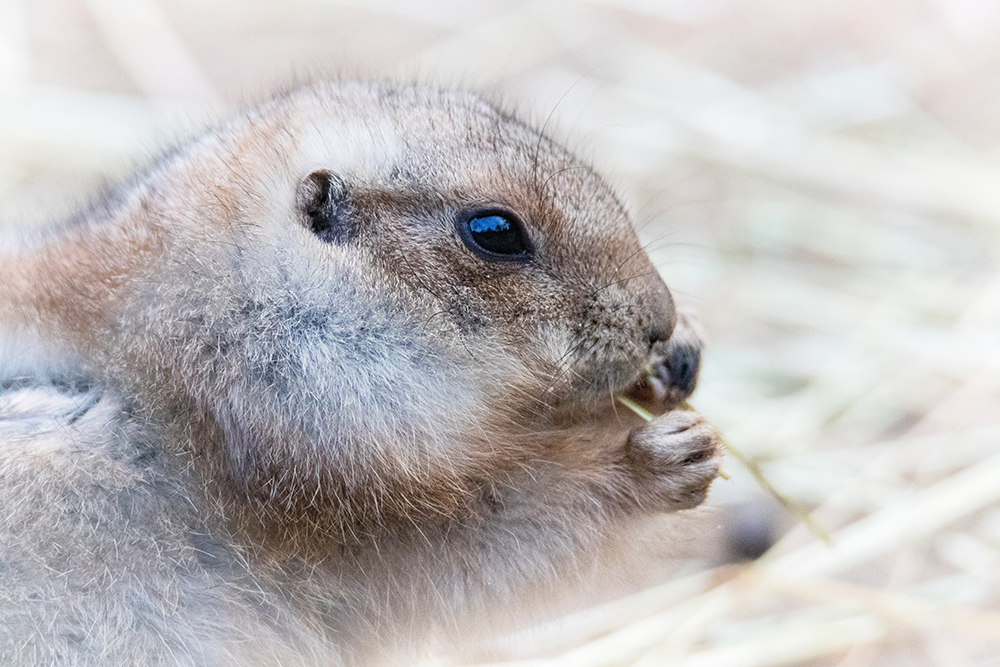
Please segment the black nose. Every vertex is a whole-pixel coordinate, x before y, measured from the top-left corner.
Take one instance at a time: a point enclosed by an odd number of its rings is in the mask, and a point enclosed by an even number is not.
[[[697,381],[700,364],[701,349],[699,344],[689,341],[683,336],[673,336],[669,343],[663,370],[664,375],[663,379],[667,386],[675,390],[685,399],[694,391]]]
[[[676,405],[687,399],[694,390],[697,382],[700,365],[702,342],[700,338],[689,326],[678,326],[666,342],[662,355],[652,369],[652,374],[665,390],[668,402],[672,405]]]
[[[624,395],[631,400],[637,402],[650,412],[658,415],[675,408],[686,400],[694,391],[699,372],[702,342],[695,332],[687,327],[678,327],[667,341],[658,341],[651,367]]]

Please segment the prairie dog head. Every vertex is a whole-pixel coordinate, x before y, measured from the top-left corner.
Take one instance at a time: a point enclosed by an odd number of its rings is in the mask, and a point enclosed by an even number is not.
[[[555,447],[561,430],[598,427],[627,433],[635,418],[614,405],[614,396],[626,393],[657,414],[691,393],[697,368],[698,338],[674,332],[677,317],[669,292],[638,242],[628,215],[607,184],[584,164],[527,124],[470,94],[346,83],[317,86],[274,100],[169,157],[108,215],[142,243],[88,343],[95,365],[148,407],[190,430],[215,433],[220,446],[207,453],[242,492],[287,506],[337,504],[357,514],[443,510],[491,471]]]

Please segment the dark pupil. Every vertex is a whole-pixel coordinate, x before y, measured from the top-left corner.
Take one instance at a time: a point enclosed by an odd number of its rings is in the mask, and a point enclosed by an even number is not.
[[[469,225],[473,240],[483,249],[493,253],[511,255],[521,254],[526,251],[527,247],[519,228],[509,220],[499,215],[490,215],[471,219]]]

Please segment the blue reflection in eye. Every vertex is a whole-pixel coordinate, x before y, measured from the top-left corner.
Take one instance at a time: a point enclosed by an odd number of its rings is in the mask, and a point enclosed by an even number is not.
[[[527,252],[529,246],[522,227],[515,218],[495,213],[469,219],[467,224],[473,242],[483,250],[491,253],[503,255],[521,255]]]

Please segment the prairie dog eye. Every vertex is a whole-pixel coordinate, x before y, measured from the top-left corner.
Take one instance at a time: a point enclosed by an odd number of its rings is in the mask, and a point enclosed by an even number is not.
[[[463,214],[459,220],[459,232],[467,247],[482,258],[489,260],[522,260],[530,257],[531,245],[523,225],[517,217],[508,212],[500,210],[478,210]]]

